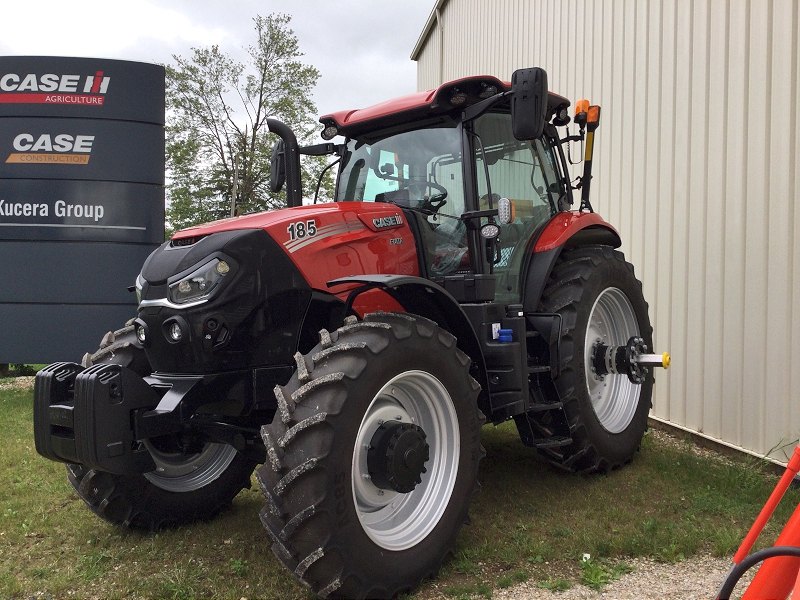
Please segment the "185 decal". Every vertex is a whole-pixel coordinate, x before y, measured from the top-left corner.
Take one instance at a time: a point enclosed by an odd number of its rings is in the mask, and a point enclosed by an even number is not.
[[[287,228],[291,241],[308,237],[314,237],[317,233],[316,221],[312,219],[307,221],[298,221],[290,224]]]

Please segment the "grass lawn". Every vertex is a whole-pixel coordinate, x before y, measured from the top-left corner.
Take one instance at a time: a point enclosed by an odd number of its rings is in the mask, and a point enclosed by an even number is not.
[[[733,553],[777,481],[751,460],[735,464],[693,454],[689,444],[664,444],[649,433],[632,465],[605,476],[573,476],[553,469],[535,458],[535,453],[521,444],[512,425],[484,428],[483,439],[487,452],[479,474],[483,487],[472,502],[472,525],[462,529],[454,558],[444,566],[436,582],[437,590],[455,598],[491,597],[491,589],[531,579],[553,589],[565,589],[581,580],[602,582],[625,571],[624,558],[646,556],[672,562],[704,550],[725,557]],[[263,503],[256,487],[237,496],[232,507],[213,521],[151,535],[114,528],[94,516],[72,492],[63,466],[44,459],[35,453],[32,430],[32,391],[0,390],[0,426],[5,438],[0,448],[0,598],[27,598],[39,592],[57,597],[240,598],[310,598],[273,557],[257,514]],[[770,545],[800,499],[800,490],[789,490],[767,531],[764,545]],[[433,584],[429,581],[413,597],[422,599],[433,595]],[[589,565],[581,560],[585,552],[592,557]]]

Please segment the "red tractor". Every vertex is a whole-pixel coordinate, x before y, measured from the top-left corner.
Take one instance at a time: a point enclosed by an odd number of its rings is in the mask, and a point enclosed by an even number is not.
[[[574,472],[608,471],[631,460],[646,428],[653,383],[652,366],[667,366],[669,356],[652,354],[652,330],[640,283],[619,250],[620,236],[590,206],[591,155],[600,109],[581,100],[575,118],[581,133],[561,139],[556,128],[569,123],[568,99],[548,92],[546,72],[538,68],[515,71],[510,85],[490,76],[470,77],[372,107],[322,116],[324,140],[343,135],[346,141],[300,148],[290,128],[272,119],[268,127],[281,138],[273,155],[271,186],[277,191],[286,183],[289,209],[228,219],[179,232],[147,258],[135,286],[139,299],[137,318],[104,338],[98,351],[77,363],[55,363],[37,374],[35,392],[35,440],[39,454],[66,463],[70,483],[93,512],[113,524],[150,530],[212,517],[256,477],[267,501],[260,515],[278,558],[300,581],[321,597],[390,598],[434,574],[453,547],[477,486],[481,426],[514,420],[522,440],[553,464]],[[336,155],[339,166],[334,203],[302,206],[299,154]],[[585,139],[585,163],[580,185],[572,186],[562,145]],[[571,210],[575,188],[582,189],[578,210]]]

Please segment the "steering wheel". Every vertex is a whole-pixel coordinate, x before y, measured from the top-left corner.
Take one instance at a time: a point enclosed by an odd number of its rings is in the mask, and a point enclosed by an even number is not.
[[[423,199],[419,207],[421,210],[435,214],[445,204],[448,193],[447,189],[440,184],[430,181],[426,181],[423,183],[415,183],[409,184],[409,190],[416,190],[421,188],[423,190],[430,189],[438,191],[438,193]]]

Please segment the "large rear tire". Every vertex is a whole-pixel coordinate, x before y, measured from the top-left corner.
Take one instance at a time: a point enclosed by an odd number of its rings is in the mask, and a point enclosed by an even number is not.
[[[623,254],[606,246],[564,250],[554,268],[541,299],[540,311],[561,314],[560,372],[553,381],[558,397],[563,404],[573,442],[557,454],[541,452],[545,458],[561,467],[578,472],[606,472],[630,461],[640,445],[651,406],[653,376],[650,372],[642,384],[632,383],[626,374],[597,375],[592,369],[593,346],[599,342],[609,346],[625,345],[632,336],[642,337],[648,348],[652,350],[652,330],[641,284],[635,277],[633,266],[626,262]]]
[[[147,440],[146,445],[157,465],[156,471],[135,476],[122,476],[87,468],[77,464],[67,464],[68,479],[78,495],[96,515],[115,525],[153,531],[161,528],[177,526],[198,520],[208,520],[229,504],[242,489],[250,487],[250,477],[256,465],[254,461],[247,460],[230,445],[195,440],[182,436],[166,436],[162,439]],[[103,363],[118,364],[132,370],[141,376],[149,375],[151,370],[142,346],[136,338],[132,321],[124,327],[105,336],[99,349],[93,354],[84,356],[83,366]]]
[[[296,355],[298,369],[286,387],[276,389],[280,409],[272,423],[262,428],[269,461],[257,470],[257,479],[267,501],[260,517],[273,541],[273,552],[300,581],[321,597],[389,598],[416,587],[422,579],[435,574],[445,556],[453,550],[457,534],[467,520],[470,500],[477,487],[477,466],[484,453],[480,443],[480,429],[484,419],[475,402],[480,387],[469,375],[470,359],[457,348],[455,338],[425,318],[403,314],[374,313],[357,323],[353,318],[335,332],[320,331],[320,344],[305,356]]]

